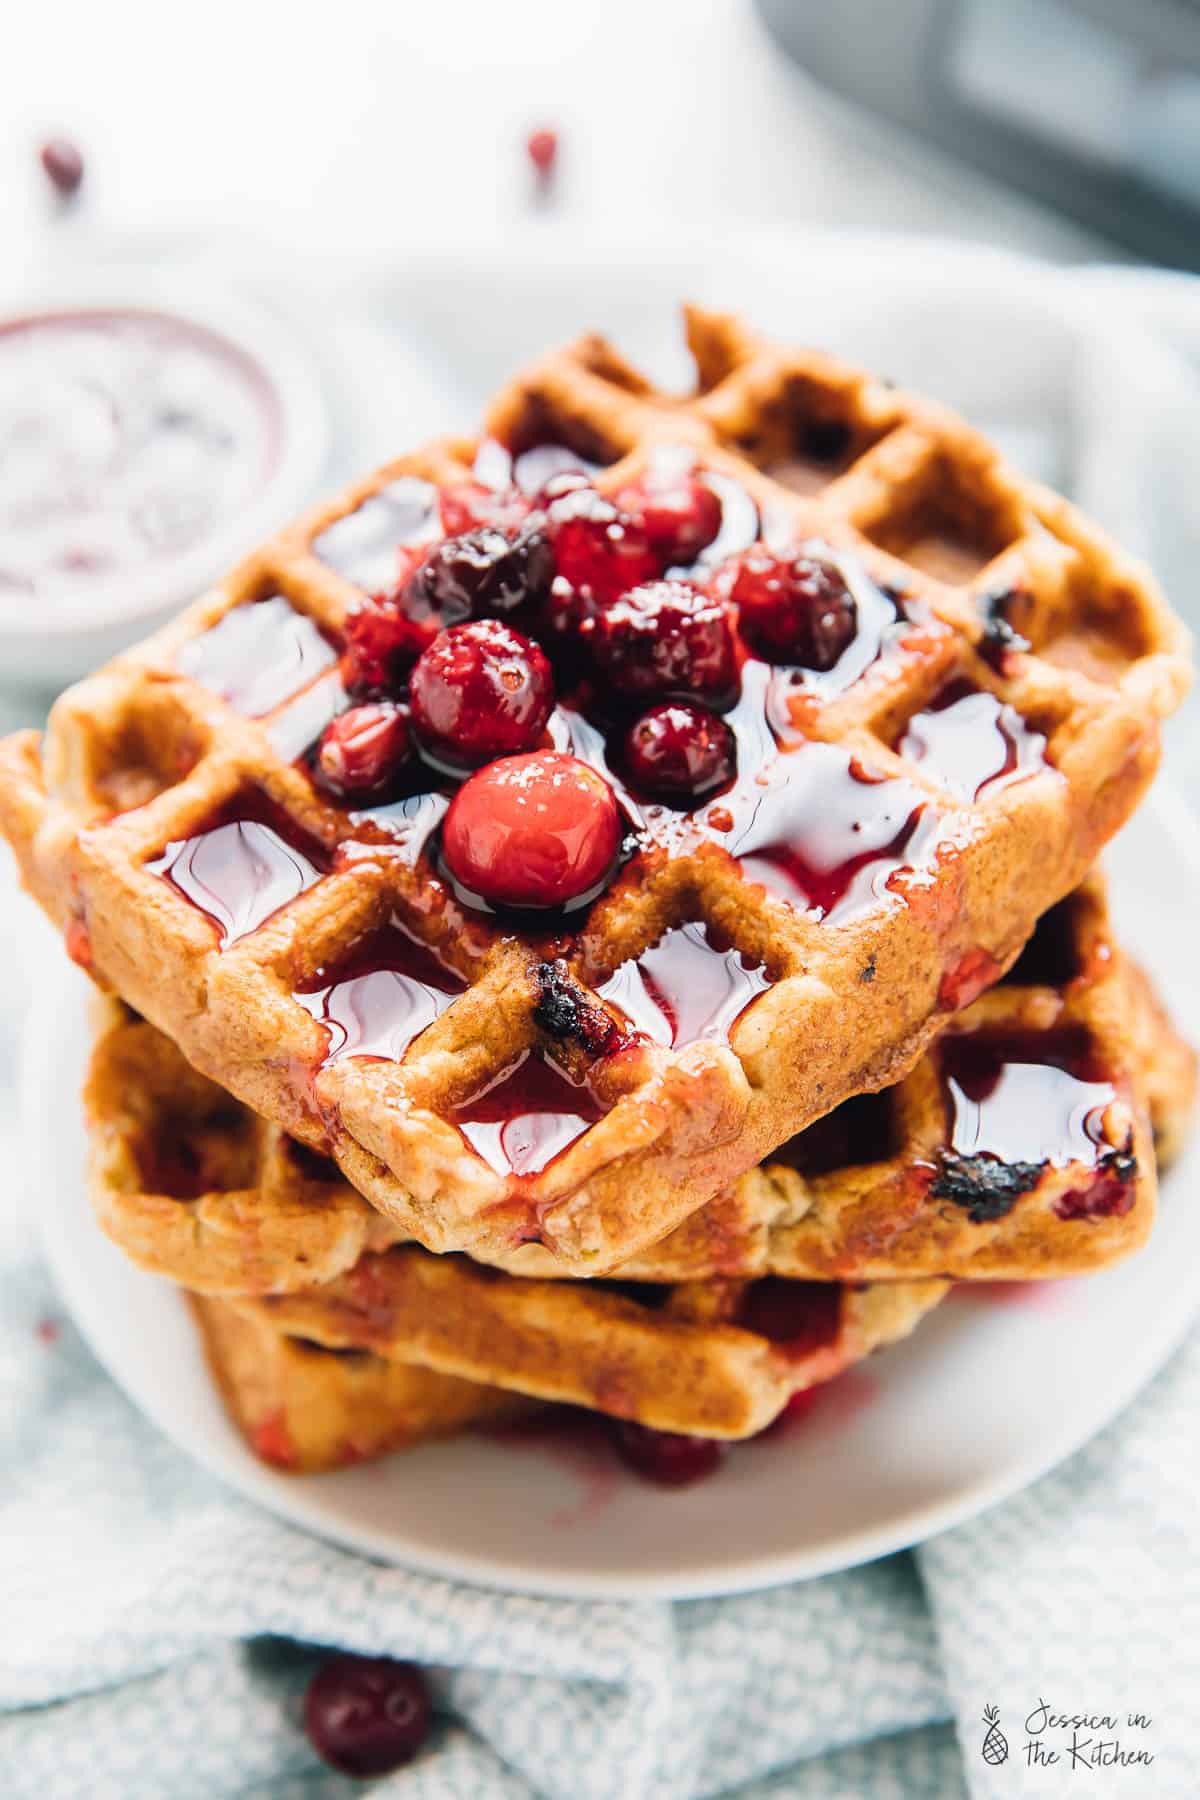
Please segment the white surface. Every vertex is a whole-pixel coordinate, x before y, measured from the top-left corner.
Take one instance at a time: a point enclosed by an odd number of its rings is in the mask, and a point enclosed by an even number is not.
[[[1200,1178],[1200,1143],[1166,1181],[1161,1217],[1149,1247],[1136,1258],[1086,1280],[1052,1284],[1027,1303],[1006,1305],[953,1295],[905,1343],[877,1356],[790,1434],[740,1448],[713,1479],[685,1492],[665,1493],[621,1472],[583,1481],[552,1449],[472,1435],[337,1474],[299,1479],[273,1474],[254,1460],[228,1423],[214,1392],[184,1302],[169,1284],[136,1271],[95,1229],[82,1182],[84,1132],[73,1111],[63,1114],[62,1093],[79,1085],[86,1051],[85,983],[54,950],[26,1044],[25,1142],[43,1147],[33,1173],[34,1202],[55,1276],[78,1325],[111,1374],[160,1427],[213,1472],[279,1514],[384,1559],[493,1586],[580,1596],[684,1596],[728,1592],[826,1573],[925,1539],[1015,1491],[1074,1450],[1125,1406],[1182,1337],[1199,1304],[1193,1285],[1179,1282],[1179,1271],[1200,1261],[1200,1211],[1191,1192]],[[1180,1028],[1200,1039],[1200,991],[1192,911],[1183,899],[1200,879],[1200,848],[1186,812],[1166,797],[1131,824],[1112,855],[1117,920],[1126,940],[1164,985]]]

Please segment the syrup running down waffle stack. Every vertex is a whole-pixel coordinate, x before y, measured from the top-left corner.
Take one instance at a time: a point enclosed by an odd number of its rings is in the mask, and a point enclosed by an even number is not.
[[[1016,475],[977,433],[940,408],[818,354],[785,352],[723,316],[689,312],[698,389],[685,399],[658,391],[600,339],[586,338],[512,383],[491,407],[481,439],[439,442],[389,465],[273,539],[175,623],[61,697],[46,731],[0,744],[0,824],[71,955],[123,1004],[104,1023],[89,1089],[98,1213],[132,1256],[193,1288],[214,1362],[243,1422],[293,1411],[320,1387],[332,1421],[296,1451],[299,1465],[333,1460],[340,1420],[375,1410],[379,1432],[343,1431],[347,1444],[452,1428],[503,1391],[593,1407],[665,1431],[735,1438],[762,1428],[794,1394],[911,1328],[948,1280],[1082,1272],[1138,1247],[1154,1215],[1147,1095],[1177,1133],[1191,1065],[1111,941],[1092,864],[1154,774],[1161,726],[1189,681],[1186,636],[1144,571],[1064,501]]]

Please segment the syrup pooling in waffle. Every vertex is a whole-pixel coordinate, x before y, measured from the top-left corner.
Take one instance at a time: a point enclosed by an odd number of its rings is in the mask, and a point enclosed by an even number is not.
[[[386,1213],[432,1247],[498,1256],[540,1238],[571,1272],[601,1273],[655,1242],[790,1135],[849,1095],[899,1077],[945,1020],[1012,962],[1038,914],[1076,883],[1136,802],[1157,760],[1158,725],[1185,684],[1182,638],[1144,575],[1065,505],[1012,475],[978,437],[938,409],[811,354],[792,357],[724,320],[691,316],[699,391],[686,400],[660,393],[597,340],[584,340],[505,390],[481,442],[438,444],[385,470],[274,540],[175,626],[62,700],[44,756],[24,737],[0,754],[0,807],[27,879],[92,967],[230,1089],[322,1150]],[[385,1053],[338,1054],[328,1024],[297,998],[334,985],[365,939],[393,920],[455,970],[465,987],[426,1024],[405,1005]],[[281,808],[318,879],[290,895],[253,876],[254,906],[202,910],[160,859],[232,823],[259,793]],[[456,1123],[457,1113],[511,1081],[536,1053],[602,1112],[534,1175],[498,1174]],[[725,1019],[646,1029],[598,990],[692,925],[724,980],[730,949],[764,984]],[[237,608],[263,609],[291,677],[241,693],[215,635]],[[938,765],[944,724],[970,725],[973,696],[984,747],[964,781]],[[307,662],[278,599],[316,627]],[[931,572],[942,539],[959,553],[953,583]],[[819,473],[805,483],[775,479],[797,455]]]

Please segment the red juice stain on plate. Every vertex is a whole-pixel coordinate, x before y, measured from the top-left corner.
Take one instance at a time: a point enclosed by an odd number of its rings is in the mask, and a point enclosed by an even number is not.
[[[166,881],[215,924],[222,949],[250,934],[281,908],[317,882],[328,863],[321,846],[304,838],[284,813],[261,795],[236,803],[204,829],[187,838],[169,842],[158,856],[145,864],[146,871]]]
[[[362,590],[371,594],[392,590],[402,570],[401,549],[434,542],[441,534],[437,488],[416,477],[400,477],[363,501],[358,508],[327,526],[313,541],[310,549],[317,558]]]
[[[1116,1097],[1115,1087],[1097,1070],[1090,1038],[1082,1031],[1070,1029],[1056,1033],[985,1033],[944,1039],[940,1051],[943,1079],[947,1090],[951,1149],[960,1156],[987,1155],[1005,1163],[1050,1164],[1060,1167],[1076,1161],[1096,1167],[1103,1155],[1115,1148],[1105,1137],[1104,1114]]]
[[[853,1419],[878,1397],[880,1387],[877,1379],[858,1367],[851,1367],[828,1380],[817,1383],[794,1394],[774,1421],[748,1442],[755,1445],[776,1443],[793,1435],[819,1420],[831,1425],[841,1425]]]
[[[420,1033],[444,1011],[465,985],[461,978],[398,922],[391,922],[370,935],[345,961],[319,973],[308,989],[295,991],[294,998],[328,1031],[328,1047],[322,1060],[325,1065],[356,1055],[399,1060]]]
[[[986,690],[974,689],[970,683],[960,679],[941,692],[927,709],[913,717],[899,746],[899,753],[926,767],[943,786],[964,800],[976,800],[987,790],[1009,786],[1048,767],[1045,754],[1047,738],[1027,725],[1018,712]]]
[[[544,1453],[560,1470],[578,1484],[577,1497],[549,1513],[547,1522],[554,1529],[568,1529],[593,1520],[624,1486],[624,1477],[613,1447],[613,1422],[606,1416],[580,1407],[550,1406],[526,1419],[479,1426],[476,1433],[510,1448]]]
[[[976,1305],[1005,1308],[1051,1308],[1062,1305],[1067,1296],[1065,1291],[1067,1284],[1061,1281],[981,1281],[959,1281],[952,1286],[949,1297],[956,1301],[963,1301]]]
[[[456,1109],[452,1119],[475,1150],[498,1174],[523,1177],[537,1174],[605,1114],[586,1087],[572,1083],[536,1051],[529,1051],[491,1086]]]
[[[312,619],[295,609],[284,596],[277,595],[231,608],[212,628],[185,643],[177,654],[176,665],[180,671],[213,692],[244,716],[255,719],[268,714],[306,688],[337,661],[337,651]]]
[[[185,555],[223,527],[265,484],[277,458],[280,420],[277,394],[256,362],[233,342],[185,318],[149,309],[85,310],[35,314],[0,325],[0,600],[81,601],[97,588]]]
[[[603,998],[622,1011],[635,1028],[664,1046],[682,1047],[704,1037],[726,1039],[734,1024],[752,1001],[772,984],[764,966],[753,963],[735,949],[722,947],[712,928],[698,922],[674,928],[641,956],[622,965],[598,991]]]

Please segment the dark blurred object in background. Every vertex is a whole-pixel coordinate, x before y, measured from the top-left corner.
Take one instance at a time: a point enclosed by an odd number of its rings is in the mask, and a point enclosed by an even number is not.
[[[834,7],[797,0],[755,0],[774,38],[819,80],[881,118],[903,125],[964,160],[1049,204],[1148,260],[1200,272],[1200,7],[1192,0],[925,0],[842,0]]]

